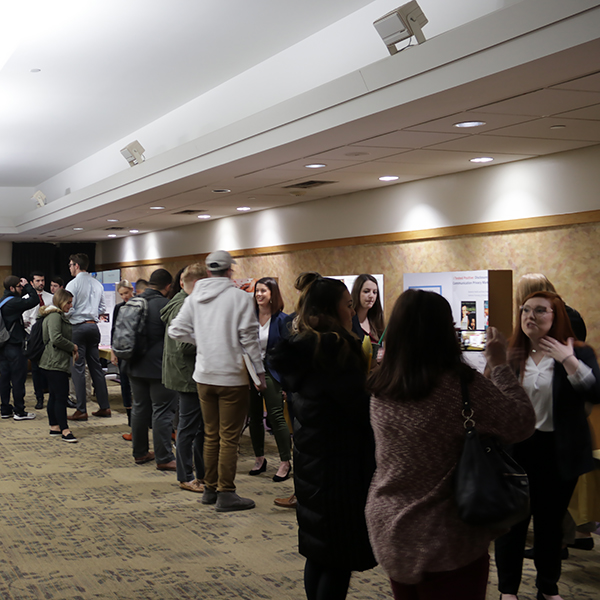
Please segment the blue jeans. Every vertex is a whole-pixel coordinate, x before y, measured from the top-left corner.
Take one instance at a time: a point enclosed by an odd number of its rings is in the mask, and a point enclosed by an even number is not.
[[[172,424],[178,397],[176,392],[165,388],[160,379],[149,379],[130,376],[130,380],[133,393],[133,402],[131,423],[133,454],[134,458],[140,458],[146,455],[149,449],[149,441],[148,428],[152,425],[154,453],[157,464],[163,464],[175,460],[172,450]]]
[[[86,361],[95,388],[96,398],[101,410],[110,408],[105,376],[100,363],[98,347],[100,340],[100,333],[96,323],[83,323],[72,326],[72,342],[78,346],[79,359],[72,365],[72,376],[76,394],[77,408],[80,412],[87,413],[86,401],[85,368]]]
[[[13,407],[10,403],[10,399],[11,387],[14,401],[14,413],[21,415],[25,413],[25,406],[24,402],[25,392],[25,383],[27,371],[27,360],[23,353],[21,344],[16,344],[6,343],[2,350],[0,350],[0,386],[1,414],[9,416],[13,414]]]
[[[176,454],[177,470],[177,477],[179,482],[187,482],[194,479],[194,466],[196,473],[196,479],[203,481],[205,473],[203,456],[204,436],[204,425],[199,398],[197,392],[178,392],[179,398],[179,422],[177,432],[177,450]]]

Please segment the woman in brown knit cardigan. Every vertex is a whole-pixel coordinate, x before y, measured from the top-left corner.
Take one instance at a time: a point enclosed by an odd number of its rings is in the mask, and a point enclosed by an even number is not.
[[[491,382],[462,362],[450,306],[441,295],[419,290],[407,290],[396,302],[388,326],[386,350],[380,370],[371,377],[369,385],[374,395],[371,400],[371,422],[375,436],[377,468],[371,484],[366,510],[368,530],[375,556],[390,578],[395,599],[485,600],[489,568],[488,546],[492,540],[503,532],[469,525],[460,520],[454,497],[453,478],[465,438],[464,419],[462,415],[461,377],[467,381],[474,419],[480,435],[491,435],[506,443],[514,443],[526,439],[534,432],[535,416],[531,403],[507,363],[505,339],[493,328],[489,328],[486,356],[491,372]]]

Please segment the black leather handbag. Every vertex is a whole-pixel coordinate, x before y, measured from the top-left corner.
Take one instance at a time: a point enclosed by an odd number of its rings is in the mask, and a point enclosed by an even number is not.
[[[458,463],[455,479],[455,498],[458,506],[459,518],[470,525],[501,529],[509,528],[528,517],[530,512],[528,476],[516,461],[504,450],[499,442],[492,438],[480,438],[475,426],[474,413],[469,400],[468,389],[465,381],[461,380],[463,407],[462,415],[465,419],[466,438],[462,453]]]

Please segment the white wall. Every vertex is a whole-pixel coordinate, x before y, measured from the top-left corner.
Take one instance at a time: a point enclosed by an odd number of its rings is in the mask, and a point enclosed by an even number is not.
[[[137,138],[146,149],[145,156],[149,159],[258,113],[389,56],[386,48],[372,25],[373,21],[401,4],[398,0],[375,0],[371,4],[263,62],[144,127],[136,131],[124,132],[124,137],[90,157],[38,185],[51,201],[63,197],[67,188],[74,192],[122,171],[127,171],[128,167],[119,152],[122,147]],[[447,0],[420,0],[420,5],[430,21],[423,30],[428,39],[500,9],[517,3],[522,0],[456,0],[450,4]]]
[[[588,148],[455,174],[346,195],[197,224],[171,230],[130,237],[102,243],[102,261],[107,264],[178,256],[209,252],[215,249],[238,250],[349,237],[380,234],[580,212],[600,209],[600,145]]]

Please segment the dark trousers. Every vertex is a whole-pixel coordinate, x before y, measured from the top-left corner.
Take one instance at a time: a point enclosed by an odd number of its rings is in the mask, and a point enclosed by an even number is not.
[[[263,420],[263,401],[266,408],[272,431],[276,441],[281,461],[291,461],[291,447],[290,432],[284,416],[284,403],[279,383],[266,371],[265,376],[267,387],[264,391],[260,392],[252,385],[250,389],[250,434],[254,452],[257,457],[264,456],[264,450],[265,432]]]
[[[531,438],[516,445],[513,454],[515,459],[528,473],[530,485],[531,511],[534,521],[536,586],[544,595],[557,595],[561,570],[562,522],[578,478],[563,480],[558,472],[554,437],[554,433],[536,431]],[[521,583],[523,556],[530,517],[514,526],[508,533],[495,541],[495,554],[498,573],[499,591],[505,594],[517,594]]]
[[[126,372],[126,363],[122,359],[118,359],[118,365],[120,377],[120,383],[123,405],[127,409],[132,409],[132,397],[131,386],[129,378]]]
[[[317,562],[307,559],[305,564],[304,575],[304,583],[307,600],[345,600],[347,593],[351,576],[351,570],[347,569],[339,569],[326,567]]]
[[[194,469],[196,473],[196,479],[203,481],[205,474],[203,455],[204,437],[204,425],[198,393],[194,392],[178,392],[179,400],[179,419],[177,431],[177,449],[176,453],[177,477],[179,482],[188,482],[194,479]]]
[[[157,464],[163,464],[175,460],[172,450],[172,426],[177,400],[177,393],[164,387],[160,379],[149,379],[130,376],[130,380],[133,392],[133,402],[131,423],[133,454],[134,458],[140,458],[146,455],[149,449],[149,428],[152,424],[154,452]]]
[[[72,376],[76,394],[77,408],[80,412],[87,412],[86,399],[85,366],[86,362],[95,388],[96,398],[101,410],[110,408],[105,376],[100,363],[98,347],[100,340],[100,333],[96,323],[83,323],[72,326],[72,342],[78,346],[78,360],[73,363]]]
[[[46,378],[45,371],[39,367],[39,361],[30,360],[31,366],[32,378],[35,396],[37,401],[43,401],[44,397],[44,390],[48,388],[48,384]]]
[[[23,354],[22,348],[21,344],[11,344],[9,341],[0,352],[0,388],[1,414],[9,416],[13,414],[13,408],[10,402],[11,388],[14,402],[14,413],[19,414],[25,413],[25,406],[24,402],[25,392],[25,383],[27,371],[27,360]]]
[[[54,426],[58,425],[62,431],[69,428],[67,420],[67,400],[69,396],[69,380],[68,373],[61,371],[42,370],[48,382],[49,396],[47,407],[48,420],[50,426]]]
[[[487,584],[489,573],[489,557],[487,552],[484,556],[461,568],[451,571],[426,573],[422,581],[414,585],[407,585],[391,580],[392,589],[395,600],[438,600],[442,598],[446,600],[485,600]]]

